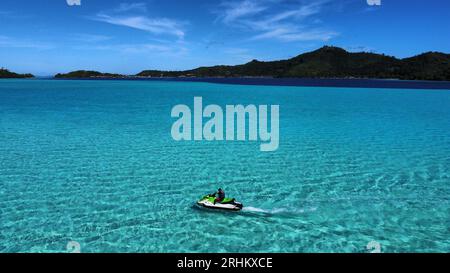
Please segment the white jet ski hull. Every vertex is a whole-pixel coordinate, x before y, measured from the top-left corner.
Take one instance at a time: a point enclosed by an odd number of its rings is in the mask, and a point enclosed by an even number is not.
[[[229,210],[234,211],[238,211],[242,209],[242,204],[238,202],[231,203],[225,204],[218,203],[214,204],[215,203],[208,201],[210,200],[201,200],[197,202],[197,205],[206,208],[214,209]]]

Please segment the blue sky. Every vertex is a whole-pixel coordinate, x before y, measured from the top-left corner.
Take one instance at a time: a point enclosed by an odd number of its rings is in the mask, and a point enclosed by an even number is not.
[[[450,53],[450,1],[381,0],[381,6],[369,6],[366,0],[291,0],[134,0],[2,0],[0,7],[0,65],[14,71],[46,75],[80,69],[91,69],[107,72],[134,74],[145,69],[163,69],[172,70],[187,69],[205,65],[245,63],[253,59],[264,60],[284,59],[327,45],[339,46],[351,51],[369,51],[402,57],[407,57],[427,51],[439,51]]]

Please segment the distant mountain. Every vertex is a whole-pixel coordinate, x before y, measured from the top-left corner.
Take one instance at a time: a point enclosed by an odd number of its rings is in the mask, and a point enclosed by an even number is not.
[[[75,71],[71,72],[65,74],[59,73],[55,75],[55,78],[121,78],[125,77],[124,75],[108,73],[103,73],[96,71],[77,70],[79,71]]]
[[[407,78],[422,80],[443,80],[450,81],[450,54],[446,54],[438,52],[428,52],[410,58],[406,58],[402,60],[403,65],[402,68],[402,77]]]
[[[100,78],[151,77],[250,77],[303,78],[361,78],[384,79],[419,80],[450,81],[450,54],[435,52],[424,53],[410,58],[400,59],[382,54],[364,52],[352,53],[337,47],[325,46],[317,50],[299,55],[290,59],[266,62],[254,60],[245,64],[232,66],[222,65],[207,67],[200,67],[192,70],[178,71],[145,70],[133,76],[126,76],[118,74],[103,73],[95,71],[76,71],[65,74],[57,74],[55,78]]]
[[[1,68],[0,71],[0,78],[32,78],[35,77],[31,74],[21,74],[15,73],[3,68]]]
[[[232,66],[224,66],[200,67],[195,69],[182,71],[170,71],[146,70],[139,73],[135,76],[142,77],[289,77],[312,78],[392,78],[410,80],[450,80],[450,54],[434,52],[430,52],[409,58],[400,59],[382,54],[369,53],[365,52],[351,53],[341,48],[326,46],[317,50],[299,55],[293,58],[286,60],[264,62],[255,60],[245,64]]]

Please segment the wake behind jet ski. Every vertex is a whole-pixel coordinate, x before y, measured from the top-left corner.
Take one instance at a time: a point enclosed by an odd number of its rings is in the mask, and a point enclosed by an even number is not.
[[[230,210],[234,211],[238,211],[242,209],[243,207],[242,203],[238,202],[233,198],[227,198],[225,197],[225,193],[223,190],[219,188],[219,190],[215,193],[204,196],[198,201],[197,200],[197,205],[202,207],[214,209]]]

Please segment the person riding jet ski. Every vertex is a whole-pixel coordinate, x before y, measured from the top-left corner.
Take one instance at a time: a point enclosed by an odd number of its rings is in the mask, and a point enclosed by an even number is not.
[[[225,192],[220,188],[219,187],[218,191],[211,195],[214,197],[215,197],[214,202],[215,205],[216,203],[217,202],[222,202],[225,198]]]
[[[239,202],[238,202],[233,198],[226,198],[225,196],[225,192],[220,187],[217,192],[203,196],[201,199],[196,202],[197,205],[201,207],[215,209],[229,210],[238,211],[242,209],[243,208],[243,204]]]

